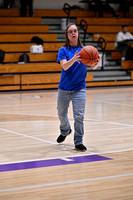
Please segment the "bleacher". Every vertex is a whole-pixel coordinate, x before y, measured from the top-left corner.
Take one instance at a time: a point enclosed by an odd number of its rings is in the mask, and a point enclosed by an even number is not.
[[[91,18],[87,17],[83,18],[78,17],[77,20],[77,24],[79,25],[82,19],[83,20],[87,22],[88,26],[87,32],[92,33],[93,33],[93,40],[94,42],[98,42],[99,38],[104,38],[104,41],[105,39],[107,43],[106,46],[106,51],[111,53],[111,59],[120,61],[121,57],[121,53],[120,52],[116,52],[114,48],[114,43],[116,38],[116,34],[120,31],[121,31],[121,25],[123,24],[127,24],[128,26],[128,31],[132,33],[133,35],[133,19],[131,18],[105,18],[107,17],[101,18]],[[133,69],[133,61],[123,61],[125,62],[121,62],[121,69],[127,69],[125,70],[132,69]],[[132,71],[130,71],[131,73],[131,80],[132,78]],[[131,44],[129,45],[133,47],[133,44]]]
[[[20,13],[19,9],[1,9],[0,16],[0,49],[4,50],[5,52],[4,64],[0,64],[0,91],[24,90],[45,89],[53,89],[58,87],[59,80],[60,78],[61,66],[56,63],[57,53],[59,48],[64,45],[63,41],[58,41],[57,33],[50,31],[50,25],[42,24],[42,18],[61,18],[67,17],[66,13],[62,10],[35,10],[34,17],[19,17]],[[81,19],[85,19],[88,24],[88,28],[87,32],[93,34],[93,41],[97,42],[99,37],[101,36],[107,40],[107,51],[113,51],[115,57],[116,55],[113,48],[113,44],[115,37],[115,33],[120,30],[120,24],[126,23],[127,25],[129,22],[129,31],[133,32],[133,23],[131,19],[119,18],[121,19],[105,18],[104,20],[99,18],[95,18],[95,13],[91,11],[83,10],[72,10],[70,17],[75,18],[78,25]],[[121,68],[130,74],[130,80],[120,80],[100,81],[95,81],[94,76],[95,72],[91,70],[88,70],[87,80],[87,87],[107,86],[124,85],[133,85],[133,78],[132,67],[128,68]],[[37,36],[43,39],[44,43],[43,47],[45,51],[41,54],[34,54],[30,53],[30,47],[32,44],[30,41],[33,36]],[[30,63],[22,64],[18,64],[19,59],[20,55],[24,52],[28,54],[30,58]],[[113,29],[115,30],[113,33]],[[113,53],[112,58],[113,60]]]

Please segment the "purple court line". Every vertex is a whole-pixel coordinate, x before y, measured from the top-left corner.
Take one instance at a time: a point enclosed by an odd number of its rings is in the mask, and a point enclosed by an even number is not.
[[[48,167],[64,165],[77,164],[79,163],[94,162],[108,160],[112,160],[112,159],[107,157],[96,155],[88,155],[86,156],[71,157],[67,157],[66,160],[61,159],[51,159],[47,160],[33,161],[17,163],[5,164],[0,165],[0,172],[12,171],[16,170],[20,170],[31,169],[35,168]]]

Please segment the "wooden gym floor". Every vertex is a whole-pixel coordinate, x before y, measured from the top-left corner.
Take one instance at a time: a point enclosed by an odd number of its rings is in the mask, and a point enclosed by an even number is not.
[[[74,149],[73,138],[73,133],[61,144],[56,144],[56,139],[59,134],[59,121],[57,115],[56,103],[57,97],[57,90],[51,90],[27,92],[20,92],[0,93],[0,200],[133,200],[133,86],[128,87],[90,88],[87,89],[87,98],[85,120],[85,129],[84,144],[88,147],[88,152],[79,152]],[[73,130],[73,122],[72,107],[70,104],[69,111],[69,118]]]

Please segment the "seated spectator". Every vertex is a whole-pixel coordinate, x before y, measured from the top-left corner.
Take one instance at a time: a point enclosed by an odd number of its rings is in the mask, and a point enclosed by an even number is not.
[[[119,33],[118,31],[115,42],[115,50],[121,52],[122,54],[121,61],[127,60],[126,59],[127,52],[129,48],[129,41],[132,40],[133,40],[133,37],[129,31],[128,33],[128,29],[127,25],[122,25],[122,29]]]

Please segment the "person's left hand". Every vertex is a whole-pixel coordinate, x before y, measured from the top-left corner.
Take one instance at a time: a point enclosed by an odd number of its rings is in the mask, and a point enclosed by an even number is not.
[[[101,58],[99,55],[98,58],[96,62],[92,65],[90,67],[94,70],[98,67],[100,62]]]

